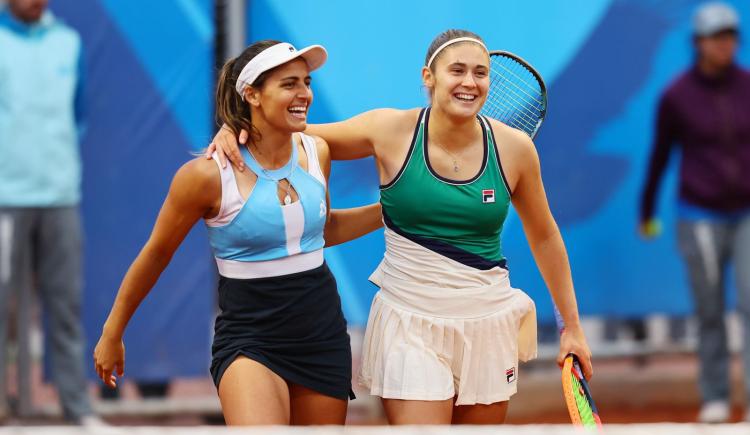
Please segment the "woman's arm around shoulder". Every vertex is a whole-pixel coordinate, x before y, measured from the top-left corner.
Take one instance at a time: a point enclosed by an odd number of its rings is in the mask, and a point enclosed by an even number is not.
[[[380,157],[383,153],[387,153],[391,142],[390,138],[406,128],[412,130],[420,109],[403,110],[388,108],[381,108],[368,111],[339,122],[309,125],[306,132],[324,138],[329,145],[332,160],[349,160],[373,156]]]

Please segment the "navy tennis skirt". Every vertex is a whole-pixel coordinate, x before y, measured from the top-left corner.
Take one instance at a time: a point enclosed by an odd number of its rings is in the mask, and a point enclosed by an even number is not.
[[[262,364],[287,381],[338,399],[354,398],[351,386],[352,364],[351,347],[335,279],[325,263],[319,267],[308,271],[275,277],[252,279],[235,279],[219,277],[219,305],[221,312],[215,321],[215,333],[212,348],[211,374],[217,389],[224,372],[240,354]]]

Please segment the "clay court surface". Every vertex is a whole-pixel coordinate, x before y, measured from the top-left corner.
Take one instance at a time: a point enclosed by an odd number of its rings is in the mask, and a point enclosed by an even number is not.
[[[653,423],[694,423],[699,401],[694,377],[697,370],[696,359],[691,355],[671,355],[642,358],[621,357],[596,360],[594,379],[591,384],[603,421],[610,424]],[[126,380],[119,401],[95,400],[95,407],[105,420],[115,426],[177,426],[181,427],[223,424],[215,391],[210,379],[178,379],[174,381],[165,399],[140,400],[133,384]],[[560,389],[559,372],[552,361],[544,360],[521,365],[519,391],[511,401],[507,423],[515,425],[568,424],[568,419]],[[36,415],[23,419],[12,418],[5,421],[6,427],[44,426],[49,428],[62,424],[53,388],[41,382],[41,371],[35,369],[33,387],[34,404]],[[358,398],[350,404],[348,423],[352,425],[385,425],[379,401],[359,389]],[[739,422],[742,417],[744,397],[735,395],[732,422]],[[740,390],[740,367],[737,359],[733,366],[733,386],[736,393]],[[96,396],[97,388],[92,382],[92,395]],[[746,426],[744,434],[750,434],[750,426]]]

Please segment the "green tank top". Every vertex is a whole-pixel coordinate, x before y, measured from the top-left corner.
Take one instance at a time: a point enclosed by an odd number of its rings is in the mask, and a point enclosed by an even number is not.
[[[477,116],[483,131],[484,145],[484,158],[479,172],[469,180],[458,181],[445,178],[436,173],[430,164],[427,146],[427,136],[430,108],[421,111],[406,161],[392,182],[380,186],[384,222],[389,229],[426,248],[471,267],[486,270],[497,266],[506,267],[501,247],[500,236],[510,205],[510,190],[502,169],[492,130],[487,119]]]

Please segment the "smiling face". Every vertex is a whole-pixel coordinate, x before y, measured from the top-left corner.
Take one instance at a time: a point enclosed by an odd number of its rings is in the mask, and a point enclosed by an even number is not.
[[[307,63],[302,59],[297,58],[270,71],[260,88],[247,87],[245,91],[245,99],[251,106],[253,113],[253,121],[262,118],[271,128],[292,133],[304,131],[307,125],[307,113],[313,99],[313,94],[310,86],[311,80]]]
[[[470,42],[458,42],[443,49],[438,55],[430,67],[423,67],[423,83],[430,90],[432,106],[441,110],[452,116],[470,118],[475,116],[481,109],[486,99],[489,86],[489,56],[483,47],[476,43]]]

